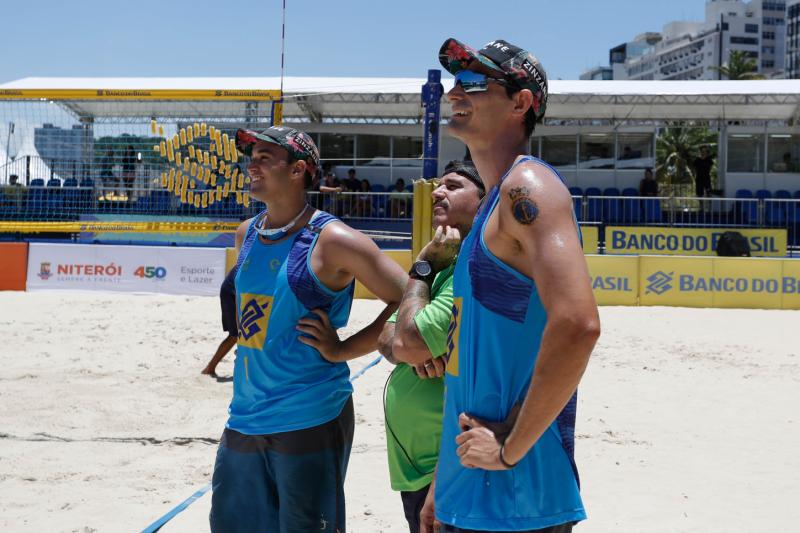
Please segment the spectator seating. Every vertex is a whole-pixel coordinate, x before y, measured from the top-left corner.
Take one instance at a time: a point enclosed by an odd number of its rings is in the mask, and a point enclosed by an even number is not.
[[[633,224],[641,222],[642,218],[642,204],[639,198],[639,191],[634,188],[626,188],[622,190],[622,196],[630,198],[630,199],[622,199],[622,213],[624,222]]]
[[[611,197],[603,200],[603,221],[611,223],[623,222],[621,203],[621,199],[617,198],[621,195],[619,189],[615,187],[605,188],[602,196]]]
[[[597,197],[602,196],[602,191],[596,187],[589,187],[584,191],[587,197],[587,202],[586,221],[593,222],[601,222],[603,213],[603,200]]]

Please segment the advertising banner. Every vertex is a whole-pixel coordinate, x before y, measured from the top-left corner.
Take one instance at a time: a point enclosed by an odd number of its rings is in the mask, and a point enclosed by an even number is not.
[[[28,243],[0,243],[0,290],[24,291],[26,284],[26,271],[28,248]]]
[[[583,250],[585,254],[598,254],[598,245],[599,237],[598,235],[599,231],[597,226],[589,226],[581,225],[580,228],[583,246]]]
[[[743,258],[701,258],[642,256],[640,260],[640,304],[694,307],[721,307],[775,309],[800,309],[800,261],[794,260]]]
[[[623,305],[630,306],[637,305],[638,301],[639,271],[639,257],[608,256],[598,255],[587,255],[586,258],[595,297],[598,305]]]
[[[719,228],[682,228],[660,227],[628,227],[608,226],[605,230],[605,253],[610,254],[641,254],[711,256],[715,256],[718,238],[727,230]],[[787,252],[787,231],[783,229],[738,229],[734,229],[749,239],[752,256],[775,257],[785,257]]]
[[[32,243],[29,248],[27,278],[27,290],[95,290],[129,292],[149,292],[192,295],[217,295],[225,274],[225,250],[217,248],[194,248],[61,244],[44,244]]]

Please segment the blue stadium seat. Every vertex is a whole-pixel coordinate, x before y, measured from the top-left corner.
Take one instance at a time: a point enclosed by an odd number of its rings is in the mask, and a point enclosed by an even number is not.
[[[662,220],[661,200],[650,198],[648,199],[643,199],[642,202],[644,209],[644,218],[645,222],[661,222]]]
[[[768,199],[772,198],[772,194],[771,191],[764,189],[760,189],[755,192],[755,198],[760,199]]]
[[[783,226],[786,222],[786,204],[782,202],[766,201],[765,204],[765,221],[767,225],[774,226]]]
[[[374,184],[372,185],[371,186],[371,192],[382,193],[382,192],[386,192],[386,188],[384,185],[378,184]]]
[[[413,192],[413,184],[411,184],[406,186],[405,190],[409,192]]]
[[[620,198],[611,198],[603,200],[603,217],[606,222],[621,222],[623,218],[622,215],[622,210]],[[605,189],[603,192],[603,196],[611,196],[616,197],[620,196],[619,188],[611,187]]]
[[[622,213],[624,222],[629,223],[640,223],[642,220],[642,206],[641,201],[638,197],[640,192],[634,188],[626,188],[622,190],[622,196],[631,198],[622,200]]]
[[[735,194],[735,198],[745,200],[745,201],[737,203],[738,211],[741,223],[747,224],[757,222],[758,216],[758,206],[757,202],[748,200],[755,198],[753,192],[747,189],[738,189]]]
[[[68,178],[63,181],[64,193],[63,195],[64,199],[64,209],[68,212],[74,213],[77,212],[80,206],[80,195],[81,191],[78,190],[78,181],[74,178]]]
[[[777,190],[774,194],[774,198],[777,199],[791,199],[791,195],[789,191],[785,190]]]
[[[37,219],[44,218],[46,211],[46,199],[47,199],[44,180],[40,178],[36,178],[31,181],[27,196],[27,206],[24,210],[29,217],[33,219]]]
[[[596,187],[589,187],[584,191],[587,197],[587,210],[586,221],[601,222],[603,213],[603,199],[598,197],[602,196],[602,191]]]
[[[49,187],[61,187],[61,180],[57,178],[52,178],[47,181],[46,186]]]
[[[582,188],[578,187],[569,187],[569,191],[572,196],[583,196],[583,192]]]

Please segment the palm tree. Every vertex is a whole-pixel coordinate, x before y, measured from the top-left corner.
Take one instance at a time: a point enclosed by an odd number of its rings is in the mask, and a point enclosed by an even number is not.
[[[717,138],[717,134],[706,127],[693,127],[682,125],[669,126],[662,130],[657,139],[656,154],[657,160],[656,174],[667,194],[672,194],[677,185],[683,185],[693,184],[696,179],[692,162],[698,155],[701,146],[708,146],[713,156]]]
[[[724,76],[729,80],[759,80],[766,78],[757,72],[757,61],[749,56],[743,51],[731,50],[728,63],[720,67],[712,66],[710,68]]]

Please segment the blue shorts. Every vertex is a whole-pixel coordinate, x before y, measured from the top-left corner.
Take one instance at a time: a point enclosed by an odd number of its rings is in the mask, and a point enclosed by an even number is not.
[[[351,397],[337,418],[322,425],[306,429],[268,435],[246,435],[226,428],[218,448],[212,482],[212,504],[210,522],[212,532],[245,532],[288,533],[314,532],[345,533],[344,481],[351,448],[354,428],[353,402]]]

